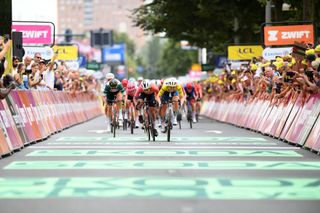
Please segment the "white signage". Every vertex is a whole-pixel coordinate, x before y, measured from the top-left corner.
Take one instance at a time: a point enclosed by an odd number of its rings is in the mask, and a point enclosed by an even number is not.
[[[54,54],[54,53],[52,49],[53,48],[47,47],[31,47],[25,46],[23,47],[25,51],[25,56],[23,57],[29,56],[33,58],[35,53],[40,53],[42,58],[46,60],[48,60],[52,58]]]
[[[264,59],[269,60],[275,60],[277,55],[278,56],[283,57],[289,55],[291,52],[292,54],[292,47],[276,48],[269,48],[269,47],[264,49],[262,54]]]

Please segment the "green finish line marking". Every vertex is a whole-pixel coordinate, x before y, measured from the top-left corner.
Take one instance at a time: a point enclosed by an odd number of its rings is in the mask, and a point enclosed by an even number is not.
[[[45,144],[52,145],[147,145],[151,144],[153,145],[159,143],[159,142],[150,142],[152,143],[146,142],[98,142],[90,142],[85,141],[81,142],[50,142]],[[277,145],[277,143],[267,142],[213,142],[210,141],[206,142],[183,142],[173,143],[171,144],[178,145],[256,145],[260,146],[267,145]],[[167,142],[160,142],[162,144],[167,144]]]
[[[55,198],[133,198],[156,199],[188,199],[235,200],[320,200],[320,178],[275,178],[251,179],[229,178],[193,178],[141,177],[124,178],[120,177],[106,177],[104,178],[0,178],[0,199],[32,199]]]
[[[248,142],[259,142],[259,141],[263,142],[267,141],[266,139],[257,137],[173,137],[172,136],[171,141],[179,141],[183,142],[190,141],[203,141],[224,142],[243,142],[241,141]],[[146,137],[118,137],[114,138],[110,136],[111,137],[62,137],[56,140],[57,141],[64,141],[68,142],[73,141],[77,142],[82,141],[106,141],[104,142],[113,141],[146,141]],[[157,141],[166,141],[166,137],[157,137]]]
[[[313,170],[320,170],[320,162],[278,161],[14,161],[5,167],[6,170],[45,170],[68,169],[192,169],[215,170],[234,170],[238,169],[243,170]]]
[[[179,156],[177,157],[186,156],[192,156],[219,157],[233,157],[231,156],[240,157],[303,157],[300,154],[292,150],[36,150],[26,155],[29,156],[45,156],[43,157],[52,156],[158,156]]]

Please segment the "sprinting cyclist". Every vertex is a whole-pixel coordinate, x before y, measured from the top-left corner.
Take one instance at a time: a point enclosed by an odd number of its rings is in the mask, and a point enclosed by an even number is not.
[[[203,97],[202,84],[201,86],[200,82],[195,81],[194,85],[195,87],[196,92],[198,95],[197,99],[196,100],[196,110],[194,110],[194,112],[199,113],[200,113],[201,106],[201,102]]]
[[[134,97],[138,87],[137,86],[137,82],[131,81],[130,81],[127,86],[126,89],[127,100],[126,103],[126,114],[130,113],[129,112],[129,109],[132,103],[133,105],[134,103]],[[139,128],[139,126],[138,122],[135,122],[135,128]],[[137,119],[138,112],[137,109],[135,113]]]
[[[184,88],[186,96],[186,101],[189,101],[190,104],[192,109],[192,117],[193,123],[196,123],[196,101],[198,98],[198,93],[196,89],[194,84],[192,82],[188,82],[185,86]]]
[[[147,103],[152,114],[153,120],[154,123],[156,119],[156,109],[157,103],[160,103],[160,100],[157,94],[159,91],[156,85],[152,83],[148,80],[143,80],[137,90],[135,94],[136,104],[137,108],[140,110],[144,102],[146,102]],[[139,122],[142,123],[143,123],[143,119],[141,114],[140,112],[139,118]],[[154,135],[158,137],[158,133],[156,129],[154,129]]]
[[[104,93],[106,97],[106,102],[105,113],[108,119],[109,123],[113,122],[112,121],[111,115],[112,111],[112,106],[114,103],[114,101],[117,101],[116,106],[117,104],[117,112],[119,116],[119,111],[122,107],[123,102],[126,100],[126,94],[124,89],[122,85],[119,80],[115,79],[111,79],[113,80],[108,81],[104,89]]]
[[[164,133],[166,132],[165,115],[168,105],[168,103],[171,99],[173,102],[173,106],[174,118],[173,125],[177,125],[177,114],[179,106],[178,100],[179,102],[179,99],[182,106],[184,101],[184,96],[183,87],[178,82],[175,78],[170,78],[165,80],[161,89],[158,94],[158,95],[161,100],[161,105],[160,112],[162,127],[162,132]]]

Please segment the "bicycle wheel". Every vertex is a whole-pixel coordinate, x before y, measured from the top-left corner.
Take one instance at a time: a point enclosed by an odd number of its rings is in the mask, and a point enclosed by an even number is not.
[[[116,134],[117,124],[117,120],[116,113],[114,113],[113,118],[113,135],[115,139]]]
[[[155,136],[154,131],[155,127],[154,129],[154,124],[151,113],[152,112],[148,111],[148,117],[149,123],[148,127],[149,125],[149,130],[151,134],[150,135],[152,136],[152,140],[155,141]]]
[[[149,142],[151,140],[151,136],[150,127],[148,121],[148,119],[145,119],[145,125],[144,123],[145,127],[145,129],[147,136]]]
[[[167,119],[168,117],[167,129],[167,141],[170,142],[171,127],[172,123],[171,118],[172,120],[172,110],[170,108],[168,115]]]
[[[180,130],[181,128],[182,115],[180,110],[180,108],[177,113],[177,119],[179,127]]]
[[[128,120],[127,119],[123,119],[123,130],[126,131],[127,129]]]
[[[192,129],[192,121],[193,123],[192,118],[192,111],[191,106],[188,106],[188,110],[187,115],[189,124],[191,129]]]
[[[135,123],[134,115],[132,107],[130,107],[130,126],[131,134],[133,134],[134,133]]]

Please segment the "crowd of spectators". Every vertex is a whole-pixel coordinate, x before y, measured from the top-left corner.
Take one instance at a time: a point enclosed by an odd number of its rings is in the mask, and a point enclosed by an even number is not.
[[[261,57],[252,59],[249,64],[243,64],[237,69],[231,69],[228,64],[220,75],[213,75],[205,81],[203,83],[204,91],[206,91],[206,99],[225,100],[234,100],[248,102],[257,99],[269,100],[273,104],[287,103],[291,97],[298,94],[302,96],[302,102],[305,103],[307,101],[311,94],[320,94],[320,44],[314,48],[307,49],[304,56],[300,57],[293,57],[291,54],[283,57],[277,57],[273,60],[269,61]]]
[[[49,60],[44,60],[39,52],[35,53],[33,57],[27,56],[20,58],[16,56],[12,56],[12,68],[10,68],[9,72],[5,72],[10,63],[5,56],[10,47],[10,40],[6,43],[3,37],[0,37],[0,98],[4,98],[12,89],[23,90],[50,90],[67,91],[75,95],[81,93],[100,91],[100,84],[92,75],[84,74],[78,70],[73,70],[63,61],[58,61],[57,58],[57,53]]]

